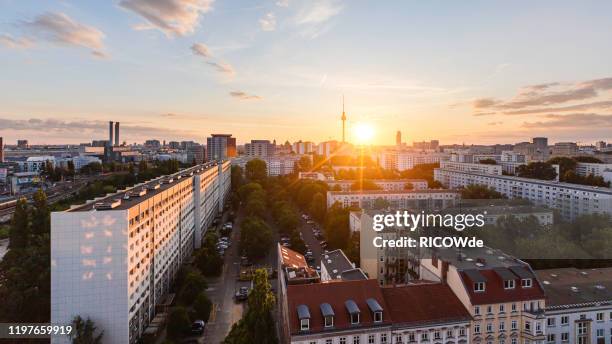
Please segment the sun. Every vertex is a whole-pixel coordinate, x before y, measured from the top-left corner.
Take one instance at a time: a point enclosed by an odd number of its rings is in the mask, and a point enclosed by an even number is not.
[[[365,123],[357,123],[354,128],[354,132],[357,143],[364,144],[371,143],[372,140],[374,136],[375,131],[373,126],[371,124]]]

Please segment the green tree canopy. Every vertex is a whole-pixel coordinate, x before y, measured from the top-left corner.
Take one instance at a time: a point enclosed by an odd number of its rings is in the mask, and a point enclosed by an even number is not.
[[[550,163],[542,162],[531,162],[526,165],[521,165],[516,168],[516,172],[519,177],[530,178],[534,179],[547,180],[553,180],[557,175],[554,167]]]
[[[104,334],[104,331],[99,332],[101,333],[96,334],[97,330],[98,330],[93,321],[89,318],[83,320],[80,316],[76,316],[72,321],[73,331],[69,336],[73,344],[97,344],[102,343],[102,339]]]
[[[267,177],[267,167],[266,162],[260,159],[253,159],[248,161],[245,167],[245,175],[247,180],[250,181],[257,182],[261,183],[265,181]]]

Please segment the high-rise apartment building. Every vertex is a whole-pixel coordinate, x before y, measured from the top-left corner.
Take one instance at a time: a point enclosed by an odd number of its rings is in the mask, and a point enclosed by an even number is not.
[[[20,149],[25,149],[29,148],[29,144],[28,140],[24,139],[19,139],[21,140],[17,140],[17,147]]]
[[[231,137],[231,134],[213,134],[207,138],[207,157],[208,161],[220,160],[224,160],[236,156],[236,139]]]
[[[4,150],[3,139],[4,138],[0,137],[0,163],[4,162]]]
[[[114,131],[114,144],[115,146],[119,146],[120,144],[120,122],[116,122],[115,124]]]
[[[114,123],[113,121],[109,121],[109,134],[108,145],[111,146],[113,145],[114,139]]]
[[[309,154],[313,152],[314,152],[314,148],[315,146],[313,142],[308,141],[304,142],[300,140],[301,141],[294,142],[292,146],[292,152],[302,155],[303,154]]]
[[[203,234],[223,206],[230,188],[230,163],[226,162],[201,165],[150,181],[68,210],[51,213],[51,323],[68,324],[77,315],[92,319],[100,329],[104,329],[104,341],[110,343],[136,343],[155,315],[157,305],[164,302],[181,264],[201,242]],[[68,338],[54,337],[52,343],[68,343]]]
[[[317,146],[317,154],[323,156],[328,157],[332,155],[334,153],[340,148],[340,144],[336,141],[335,140],[332,140],[328,141],[320,142]]]
[[[577,155],[578,153],[578,145],[574,142],[558,142],[553,145],[552,150],[552,155],[555,156],[559,156],[572,157]]]
[[[251,142],[245,144],[245,155],[251,157],[265,157],[274,155],[276,150],[276,145],[272,143],[268,140],[251,140]]]

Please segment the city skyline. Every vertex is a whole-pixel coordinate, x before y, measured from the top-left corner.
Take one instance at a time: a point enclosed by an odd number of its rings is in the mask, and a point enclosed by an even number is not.
[[[354,129],[364,124],[373,130],[372,144],[393,145],[396,130],[401,130],[404,143],[438,138],[441,144],[482,144],[522,142],[537,136],[548,136],[551,143],[562,141],[592,142],[612,140],[612,71],[607,63],[612,57],[612,49],[603,43],[612,27],[607,17],[612,5],[604,2],[560,3],[556,2],[497,4],[429,4],[413,2],[374,8],[364,3],[341,1],[300,1],[292,0],[245,2],[162,0],[154,2],[131,0],[94,4],[0,0],[0,62],[5,67],[0,85],[0,134],[8,144],[26,138],[33,144],[79,143],[107,137],[108,120],[121,121],[122,142],[142,142],[147,139],[204,141],[211,133],[231,132],[240,145],[252,139],[325,141],[330,139],[341,140],[342,94],[346,97],[347,141],[355,141]]]

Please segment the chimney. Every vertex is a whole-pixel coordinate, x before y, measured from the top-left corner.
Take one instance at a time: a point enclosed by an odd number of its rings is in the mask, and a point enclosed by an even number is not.
[[[113,144],[113,121],[109,121],[109,135],[108,146],[112,146]]]
[[[120,142],[120,122],[116,122],[115,125],[114,140],[114,144],[115,146],[119,146]]]

